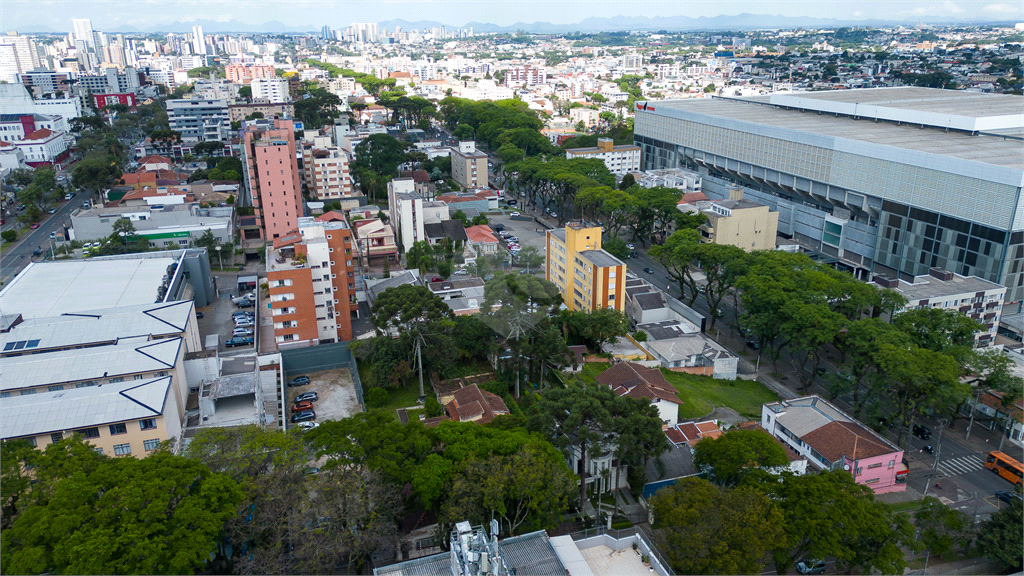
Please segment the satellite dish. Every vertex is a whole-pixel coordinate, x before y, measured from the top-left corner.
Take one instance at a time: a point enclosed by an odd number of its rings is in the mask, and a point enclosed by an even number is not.
[[[845,471],[849,471],[850,470],[850,466],[848,465],[844,465],[844,469]]]

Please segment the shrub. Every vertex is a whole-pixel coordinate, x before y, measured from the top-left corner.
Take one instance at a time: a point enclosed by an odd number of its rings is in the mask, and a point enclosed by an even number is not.
[[[366,394],[365,398],[366,404],[372,408],[380,408],[387,404],[389,400],[389,395],[388,391],[382,388],[376,387],[370,389]]]
[[[648,340],[648,336],[646,332],[642,331],[638,331],[633,335],[633,339],[637,342],[645,342]]]
[[[611,528],[617,530],[626,529],[632,527],[633,523],[627,519],[622,519],[618,520],[613,520],[612,525],[611,523]]]
[[[7,230],[0,233],[0,237],[5,241],[10,242],[14,242],[17,238],[17,232],[14,230]]]
[[[425,402],[425,417],[430,418],[440,416],[443,414],[443,410],[438,400],[434,397],[428,396]]]

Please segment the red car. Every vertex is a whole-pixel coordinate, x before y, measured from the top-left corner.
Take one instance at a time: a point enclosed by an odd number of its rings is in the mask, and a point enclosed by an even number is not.
[[[293,405],[291,411],[293,413],[311,410],[313,406],[311,401],[303,401]]]
[[[34,230],[35,229],[36,229],[40,226],[39,222],[35,222],[31,224],[30,228]]]

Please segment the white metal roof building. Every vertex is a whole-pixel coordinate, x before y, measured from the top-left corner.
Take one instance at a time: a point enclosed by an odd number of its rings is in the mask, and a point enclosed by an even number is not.
[[[118,378],[125,379],[156,372],[171,372],[184,359],[183,339],[177,337],[154,340],[142,337],[124,339],[113,345],[56,351],[47,353],[0,358],[0,393],[7,394],[13,391],[25,391],[47,386],[81,387],[116,382]]]
[[[39,449],[77,432],[98,449],[109,455],[143,455],[153,450],[164,440],[177,438],[180,434],[183,415],[174,399],[172,377],[163,377],[82,388],[0,399],[0,439],[24,438]]]
[[[29,319],[17,324],[7,333],[0,333],[0,357],[39,353],[57,350],[115,344],[122,339],[143,336],[153,339],[180,336],[185,339],[186,353],[202,350],[194,313],[194,302],[187,300],[173,302],[136,305]]]
[[[766,204],[780,213],[779,232],[847,266],[865,280],[875,272],[907,280],[938,267],[966,276],[975,275],[1007,286],[1009,302],[1024,300],[1024,272],[1018,262],[1024,257],[1024,101],[1015,96],[907,87],[780,94],[747,98],[719,98],[637,103],[634,140],[643,148],[642,169],[689,168],[707,176],[702,190],[710,197],[727,197],[728,188],[739,184],[747,188],[744,197]]]
[[[21,313],[24,318],[49,317],[95,309],[146,304],[152,304],[156,299],[157,291],[169,266],[177,262],[171,258],[122,260],[83,260],[37,263],[30,264],[0,292],[0,307],[7,313]]]

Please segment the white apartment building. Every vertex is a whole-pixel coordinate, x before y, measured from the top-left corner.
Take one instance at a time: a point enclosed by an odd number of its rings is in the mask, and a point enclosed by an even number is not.
[[[408,251],[415,242],[426,240],[424,229],[423,200],[415,191],[415,181],[411,178],[392,179],[388,184],[388,203],[391,223],[395,230],[396,241],[403,251]]]
[[[287,102],[291,100],[288,88],[288,79],[275,77],[271,78],[255,78],[249,83],[252,91],[252,97],[254,101],[262,99],[271,102]]]
[[[613,140],[606,138],[599,138],[597,147],[591,147],[568,149],[566,153],[566,159],[581,158],[596,158],[601,159],[612,173],[624,175],[624,174],[638,172],[640,168],[641,147],[633,145],[614,145]]]
[[[226,141],[230,128],[230,119],[226,99],[209,99],[191,98],[193,99],[167,100],[166,105],[171,129],[181,133],[183,142],[188,143],[211,141]]]
[[[975,334],[976,345],[984,347],[993,344],[999,326],[1006,290],[1005,286],[974,276],[964,276],[945,270],[934,268],[928,274],[913,277],[913,282],[892,279],[882,276],[876,276],[874,280],[879,286],[891,288],[908,299],[907,305],[903,309],[896,311],[896,315],[909,310],[933,308],[954,309],[980,323],[981,327]]]

